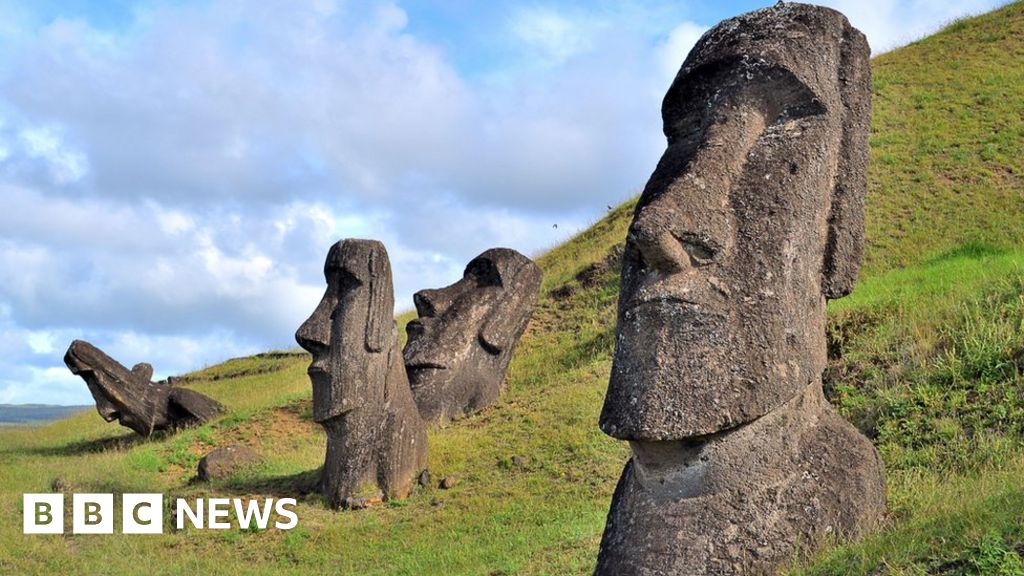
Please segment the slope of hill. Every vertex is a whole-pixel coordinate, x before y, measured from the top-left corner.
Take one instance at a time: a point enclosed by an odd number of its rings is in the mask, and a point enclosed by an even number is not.
[[[610,368],[618,281],[617,251],[630,220],[633,202],[628,202],[573,239],[538,259],[546,274],[540,304],[510,368],[507,393],[496,406],[429,434],[432,476],[456,478],[454,488],[421,487],[407,500],[358,511],[332,512],[310,491],[324,452],[324,435],[312,420],[305,354],[270,354],[232,361],[189,375],[189,385],[226,403],[230,414],[215,422],[176,434],[141,439],[89,412],[35,430],[0,430],[0,511],[12,521],[0,523],[0,572],[193,574],[199,572],[406,574],[588,574],[592,569],[612,490],[628,453],[626,446],[603,435],[596,426]],[[1024,4],[1017,3],[983,17],[957,23],[938,35],[876,59],[876,95],[867,266],[855,294],[830,306],[830,359],[825,388],[832,402],[879,446],[887,465],[891,520],[882,532],[858,544],[830,547],[790,568],[800,574],[1024,574],[1020,551],[1024,549],[1024,253],[1024,203],[1021,199],[1021,48]],[[50,492],[163,492],[168,496],[301,495],[296,530],[169,531],[161,536],[21,536],[19,526],[21,493]],[[249,444],[266,456],[262,463],[225,480],[200,485],[189,482],[201,453],[234,442]]]
[[[958,21],[936,34],[873,59],[874,94],[867,222],[870,247],[866,259],[867,274],[920,262],[921,256],[947,250],[969,241],[1010,247],[1024,243],[1024,79],[1024,4],[1017,2],[980,17]]]

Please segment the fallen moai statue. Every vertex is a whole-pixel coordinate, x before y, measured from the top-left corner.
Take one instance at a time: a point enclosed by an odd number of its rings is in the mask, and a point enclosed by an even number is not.
[[[538,298],[542,275],[540,268],[526,256],[508,248],[492,248],[469,261],[462,279],[444,288],[422,290],[413,295],[418,317],[407,325],[408,341],[402,353],[415,400],[422,418],[429,423],[442,423],[488,406],[495,402],[503,389],[504,379],[514,348],[525,329]]]
[[[600,424],[604,433],[629,442],[632,453],[616,488],[600,548],[597,575],[731,575],[769,572],[798,548],[810,548],[827,535],[854,536],[878,523],[884,511],[884,477],[880,457],[868,439],[835,413],[823,395],[821,377],[826,364],[826,301],[852,291],[862,256],[870,95],[869,49],[865,38],[837,11],[812,5],[781,4],[724,21],[706,33],[691,51],[664,100],[662,111],[668,146],[639,200],[624,252],[613,366]]]
[[[207,396],[186,388],[151,382],[153,370],[149,364],[141,363],[129,370],[96,347],[86,341],[74,340],[63,358],[70,371],[84,379],[95,401],[98,413],[108,422],[117,419],[121,425],[125,426],[144,436],[149,436],[155,431],[206,422],[224,412],[224,406]]]
[[[339,507],[370,492],[374,495],[379,491],[388,499],[407,497],[417,475],[426,467],[427,441],[424,425],[414,402],[399,347],[397,327],[393,317],[394,301],[390,263],[384,246],[379,241],[347,239],[337,243],[329,250],[324,269],[327,285],[324,296],[312,314],[295,333],[296,341],[313,356],[308,371],[313,387],[313,417],[327,432],[327,449],[320,489],[332,506]]]

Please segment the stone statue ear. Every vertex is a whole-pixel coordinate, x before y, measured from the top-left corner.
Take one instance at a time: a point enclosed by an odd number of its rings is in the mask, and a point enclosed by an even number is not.
[[[487,313],[480,328],[480,342],[485,350],[491,354],[501,354],[509,344],[509,340],[515,337],[516,328],[515,323],[519,316],[516,309],[521,305],[522,298],[519,294],[515,284],[522,269],[522,263],[513,260],[504,274],[503,290],[505,294]]]
[[[394,299],[393,292],[390,285],[391,276],[390,265],[386,254],[382,246],[373,248],[370,252],[368,265],[369,271],[369,300],[367,308],[366,345],[367,350],[373,352],[380,352],[386,348],[392,331]]]
[[[864,245],[864,200],[867,184],[868,140],[871,99],[870,65],[868,59],[870,52],[864,35],[847,23],[840,49],[840,62],[837,80],[840,92],[842,121],[841,147],[836,178],[831,196],[831,207],[828,222],[828,233],[823,265],[822,293],[828,300],[843,297],[853,290],[860,267]]]
[[[510,300],[514,298],[506,298],[499,302],[489,311],[479,334],[480,341],[485,350],[492,354],[500,354],[508,345],[510,339],[514,336],[513,332],[515,328],[511,323],[516,319],[516,315],[511,312],[518,305]]]
[[[529,319],[529,314],[520,314],[523,307],[532,308],[538,295],[542,274],[540,267],[523,256],[524,260],[506,280],[514,283],[503,286],[504,296],[488,313],[479,332],[479,338],[483,348],[492,354],[499,354],[511,344],[517,341]]]

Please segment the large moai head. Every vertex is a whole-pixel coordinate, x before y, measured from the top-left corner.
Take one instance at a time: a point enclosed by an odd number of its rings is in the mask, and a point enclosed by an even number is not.
[[[313,356],[308,371],[313,389],[314,420],[323,423],[365,406],[380,407],[384,401],[384,386],[391,349],[395,340],[393,313],[394,301],[390,263],[383,245],[375,240],[345,239],[332,246],[325,261],[324,270],[327,286],[324,296],[309,318],[296,331],[296,341]]]
[[[542,274],[538,266],[525,256],[511,249],[493,247],[468,262],[462,279],[444,288],[421,290],[413,296],[419,318],[407,325],[408,340],[403,355],[415,399],[421,415],[428,422],[446,421],[456,416],[483,408],[498,399],[513,349],[525,329],[537,300]]]
[[[835,10],[800,4],[782,4],[725,21],[706,33],[689,54],[663,101],[662,112],[668,147],[640,198],[628,235],[624,257],[613,370],[599,425],[612,437],[636,441],[678,440],[718,432],[753,420],[800,394],[825,368],[825,300],[849,294],[858,273],[863,241],[863,198],[866,187],[867,139],[870,108],[869,49],[863,35]]]
[[[95,346],[85,341],[75,340],[69,346],[63,360],[73,374],[80,376],[86,383],[95,402],[98,413],[109,423],[116,419],[120,424],[148,437],[155,431],[190,424],[205,422],[225,411],[224,406],[211,398],[192,390],[151,382],[153,370],[149,364],[141,363],[129,370]]]
[[[147,436],[154,430],[166,425],[166,405],[170,387],[151,388],[152,384],[138,374],[128,369],[88,342],[76,340],[68,348],[64,360],[71,372],[81,377],[86,383],[95,402],[98,413],[109,423],[116,419],[122,425]]]

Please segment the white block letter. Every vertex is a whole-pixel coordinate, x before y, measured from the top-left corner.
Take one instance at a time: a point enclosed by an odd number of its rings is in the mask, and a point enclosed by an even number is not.
[[[176,499],[176,526],[178,530],[184,530],[184,524],[186,514],[193,526],[198,529],[202,529],[204,520],[203,509],[203,499],[199,498],[196,502],[196,511],[192,510],[184,499]]]
[[[162,494],[131,494],[125,493],[122,499],[122,534],[159,534],[163,532],[163,499]]]
[[[231,526],[230,522],[219,521],[219,518],[227,518],[230,514],[230,500],[225,498],[212,498],[208,500],[208,520],[207,527],[210,529],[229,529]]]
[[[62,534],[64,530],[64,517],[63,510],[64,498],[63,494],[23,494],[23,534]]]
[[[113,519],[114,513],[113,494],[73,494],[73,534],[113,534]]]
[[[280,521],[275,522],[275,527],[282,530],[289,530],[297,526],[298,520],[297,514],[292,510],[285,507],[288,506],[294,507],[297,503],[294,498],[283,498],[278,500],[275,508],[278,515],[289,518],[289,522],[285,523]]]
[[[243,508],[241,499],[234,499],[234,506],[236,517],[241,528],[250,529],[256,528],[261,529],[266,529],[268,524],[273,503],[273,498],[264,501],[262,508],[257,500],[249,500]],[[255,526],[251,525],[255,519]]]

